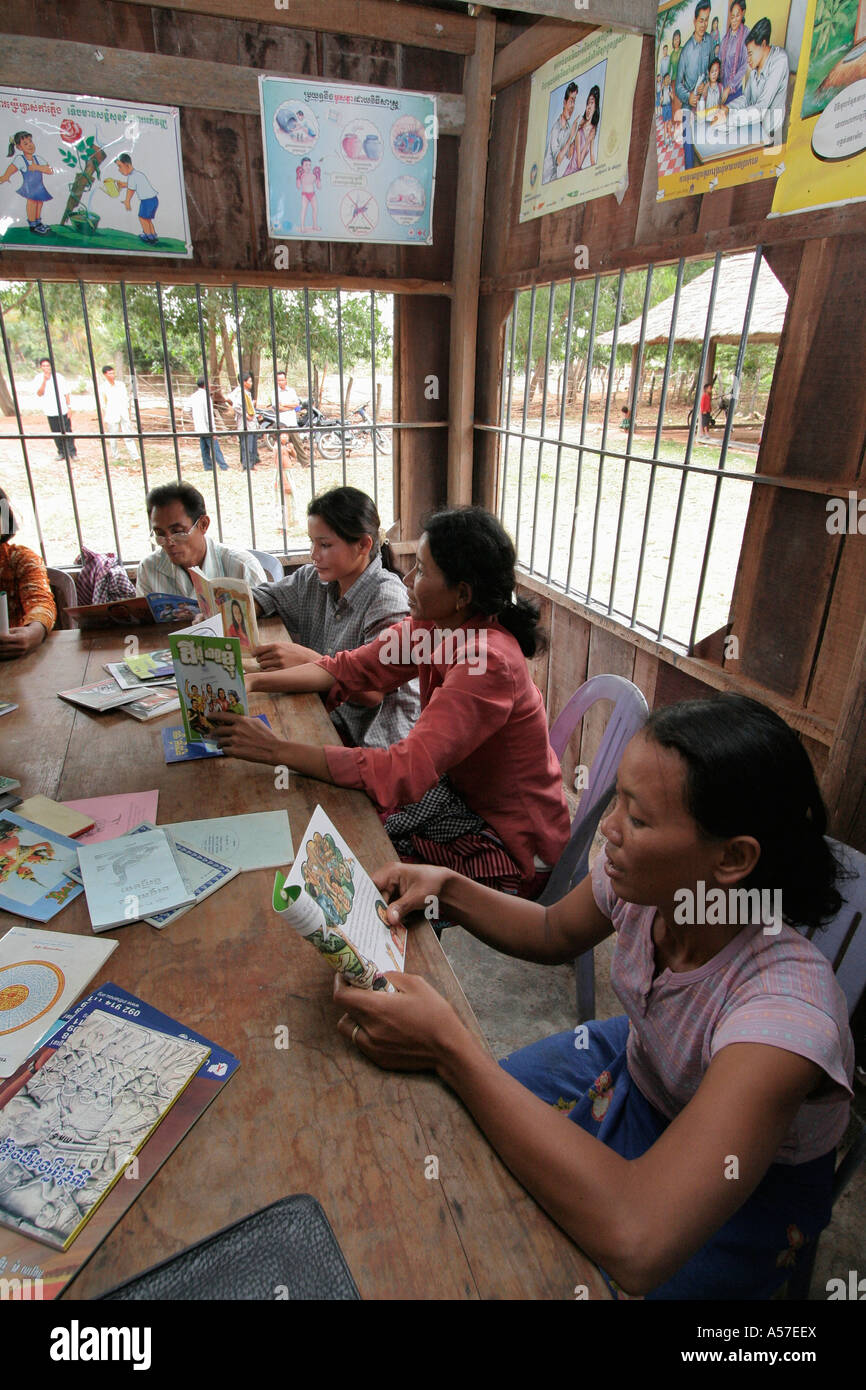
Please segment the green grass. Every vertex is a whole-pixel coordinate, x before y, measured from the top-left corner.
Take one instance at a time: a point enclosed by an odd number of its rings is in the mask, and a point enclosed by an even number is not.
[[[55,248],[84,251],[94,254],[110,251],[168,256],[187,256],[187,245],[179,239],[159,236],[159,227],[155,224],[156,233],[159,237],[158,244],[140,242],[138,233],[129,233],[119,230],[98,228],[94,233],[86,233],[68,226],[47,223],[51,228],[50,235],[37,235],[24,225],[9,228],[0,238],[0,244],[7,247],[12,246],[39,249]]]

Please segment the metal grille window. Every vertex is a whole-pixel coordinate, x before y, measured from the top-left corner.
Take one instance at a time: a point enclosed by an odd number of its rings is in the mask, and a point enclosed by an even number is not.
[[[757,249],[756,253],[662,267],[516,292],[506,329],[500,422],[479,426],[500,434],[498,506],[501,519],[516,541],[520,567],[633,628],[684,651],[726,624],[755,470],[762,421],[788,298]],[[711,417],[705,441],[700,408],[706,382],[711,384]]]
[[[49,565],[72,566],[83,546],[134,563],[150,550],[144,495],[153,485],[183,479],[203,491],[216,536],[232,544],[284,554],[306,548],[306,506],[313,494],[348,482],[373,496],[385,528],[394,522],[392,449],[395,435],[392,389],[393,295],[258,287],[32,281],[0,285],[0,462],[4,484],[22,525],[21,540],[40,549]],[[239,377],[253,375],[254,417],[241,404]],[[203,396],[194,418],[192,398],[200,381],[212,402],[212,437]]]

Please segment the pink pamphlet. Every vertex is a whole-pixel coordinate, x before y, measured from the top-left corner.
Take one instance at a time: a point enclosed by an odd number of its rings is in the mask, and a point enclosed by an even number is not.
[[[159,790],[148,791],[93,798],[82,800],[66,800],[63,804],[88,816],[95,822],[92,830],[78,837],[77,844],[92,843],[110,840],[126,834],[143,822],[156,823]]]

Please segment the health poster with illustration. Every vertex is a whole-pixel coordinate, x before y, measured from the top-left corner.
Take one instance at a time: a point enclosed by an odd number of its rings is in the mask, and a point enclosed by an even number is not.
[[[866,0],[809,0],[803,43],[803,56],[794,90],[784,172],[777,182],[771,216],[861,201],[866,197]]]
[[[798,67],[806,0],[706,0],[666,0],[658,9],[653,97],[658,176],[658,200],[668,200],[777,177],[784,166],[792,75]]]
[[[436,162],[436,96],[351,84],[260,76],[259,83],[269,237],[391,244],[431,244]]]
[[[55,251],[190,258],[192,254],[182,165],[178,108],[0,87],[1,139],[6,142],[5,159],[0,148],[0,246]]]
[[[533,73],[525,153],[520,219],[521,223],[568,206],[613,193],[620,201],[627,188],[633,100],[642,46],[641,36],[602,30],[563,52]]]

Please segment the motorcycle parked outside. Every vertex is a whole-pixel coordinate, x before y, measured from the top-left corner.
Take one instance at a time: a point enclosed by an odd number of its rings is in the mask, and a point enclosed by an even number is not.
[[[353,411],[348,419],[323,420],[326,427],[316,440],[322,458],[335,459],[342,456],[344,438],[346,452],[372,449],[374,438],[376,452],[390,455],[392,447],[390,432],[374,425],[372,420],[367,414],[367,407],[371,403],[367,402]]]

